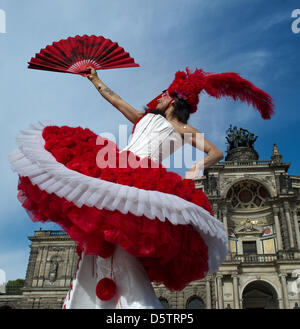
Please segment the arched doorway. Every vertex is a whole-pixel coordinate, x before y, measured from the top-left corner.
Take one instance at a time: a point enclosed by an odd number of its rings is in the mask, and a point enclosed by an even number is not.
[[[277,309],[279,308],[277,292],[275,290],[272,285],[264,281],[259,280],[251,282],[247,285],[243,291],[242,299],[243,301],[243,309]]]
[[[164,309],[170,309],[171,307],[167,299],[166,298],[160,297],[159,300],[162,305]]]
[[[8,305],[2,305],[4,306],[0,306],[0,310],[3,310],[12,309],[12,307]]]
[[[194,297],[189,298],[186,304],[186,308],[189,309],[205,309],[205,305],[202,299],[203,298],[201,298],[197,296],[192,296]]]

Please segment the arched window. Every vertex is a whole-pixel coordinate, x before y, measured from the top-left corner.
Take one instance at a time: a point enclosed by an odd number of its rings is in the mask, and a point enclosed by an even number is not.
[[[160,297],[159,300],[163,307],[163,308],[167,309],[171,308],[170,304],[169,304],[167,299],[162,297]]]
[[[187,302],[186,308],[189,309],[205,309],[205,305],[203,301],[200,297],[196,296],[194,296],[190,298]]]
[[[248,180],[246,181],[241,181],[236,183],[231,187],[227,193],[226,197],[230,202],[233,209],[248,209],[263,208],[266,204],[266,200],[270,195],[269,193],[263,185],[255,181]]]

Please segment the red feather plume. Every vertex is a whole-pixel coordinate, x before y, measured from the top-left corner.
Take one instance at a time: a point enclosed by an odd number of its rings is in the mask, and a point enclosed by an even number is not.
[[[274,114],[274,106],[272,98],[269,94],[258,88],[254,84],[247,80],[243,78],[238,74],[233,72],[227,72],[229,73],[210,74],[205,77],[205,81],[204,90],[211,96],[218,98],[228,96],[235,100],[239,100],[243,102],[247,102],[250,106],[251,105],[259,111],[263,119],[270,119],[272,114]]]

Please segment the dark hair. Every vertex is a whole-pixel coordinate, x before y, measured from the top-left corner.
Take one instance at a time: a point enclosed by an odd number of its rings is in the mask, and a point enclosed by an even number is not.
[[[183,123],[187,123],[188,120],[190,115],[190,105],[183,100],[175,96],[174,98],[175,102],[172,104],[174,107],[173,115],[177,117],[177,119]],[[164,114],[166,113],[156,109],[151,109],[148,113],[158,114],[163,116],[163,117],[167,116]],[[145,113],[147,109],[148,108],[145,108]]]

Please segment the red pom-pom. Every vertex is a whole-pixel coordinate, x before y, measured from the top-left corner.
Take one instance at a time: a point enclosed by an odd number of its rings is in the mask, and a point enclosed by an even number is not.
[[[115,295],[116,291],[116,285],[114,281],[108,278],[102,278],[98,283],[96,287],[96,294],[99,299],[104,301],[108,301],[109,300]]]

